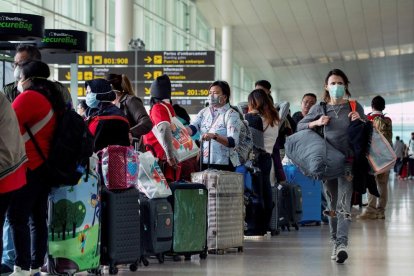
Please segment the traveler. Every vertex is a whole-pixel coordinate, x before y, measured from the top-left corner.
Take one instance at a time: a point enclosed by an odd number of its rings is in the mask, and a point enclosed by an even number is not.
[[[409,175],[408,179],[414,179],[414,132],[411,133],[411,138],[408,143],[408,163],[409,167],[408,174]]]
[[[239,141],[239,136],[241,125],[240,114],[230,106],[230,87],[227,82],[218,80],[212,83],[209,88],[209,95],[208,99],[209,105],[200,111],[187,129],[191,135],[199,131],[203,141],[201,146],[203,149],[202,163],[203,169],[207,168],[208,159],[210,162],[210,168],[215,168],[221,170],[232,171],[241,164],[235,148]]]
[[[65,104],[62,95],[56,92],[56,87],[54,83],[47,80],[50,74],[48,65],[40,61],[27,61],[19,65],[21,68],[20,79],[17,86],[19,93],[12,105],[15,111],[24,140],[28,159],[27,184],[15,193],[8,212],[8,218],[11,226],[16,255],[13,276],[28,275],[38,273],[43,264],[47,249],[48,230],[46,221],[47,217],[47,204],[50,187],[44,183],[44,177],[47,170],[44,158],[48,157],[57,121],[57,114],[65,108]],[[26,131],[29,127],[36,141],[37,146]]]
[[[338,263],[343,263],[348,257],[347,247],[348,243],[348,234],[351,221],[351,206],[350,206],[353,189],[352,176],[352,157],[353,153],[348,141],[348,127],[351,121],[359,120],[364,114],[362,106],[357,103],[357,111],[352,112],[349,102],[344,97],[350,97],[348,77],[340,69],[333,69],[326,75],[324,86],[325,90],[323,99],[326,104],[326,115],[324,115],[324,108],[320,103],[313,106],[305,117],[298,123],[298,131],[308,128],[314,129],[320,126],[326,126],[325,136],[328,142],[347,157],[344,165],[345,169],[345,174],[337,178],[323,182],[324,190],[328,205],[325,214],[329,215],[330,237],[333,247],[331,258]]]
[[[278,113],[270,99],[264,90],[260,89],[256,89],[251,92],[248,97],[248,102],[249,112],[245,115],[245,119],[248,121],[254,144],[253,149],[255,164],[260,169],[262,181],[257,182],[262,184],[262,194],[264,206],[264,222],[263,229],[266,231],[270,222],[273,206],[270,176],[271,168],[274,165],[272,161],[271,154],[278,135],[278,131],[279,117]]]
[[[4,255],[2,261],[1,274],[10,274],[13,270],[14,260],[15,258],[13,241],[8,226],[6,230],[4,230],[10,233],[3,233],[3,225],[9,205],[13,199],[14,194],[26,184],[26,165],[27,159],[24,142],[21,135],[17,118],[11,105],[4,94],[0,93],[0,135],[2,138],[0,141],[0,152],[3,152],[0,156],[0,233],[0,237],[4,234],[5,238],[0,241],[0,251],[4,254],[8,254],[9,250],[3,251],[3,242],[5,242],[7,248],[11,249],[13,254],[11,257],[8,255]],[[11,264],[3,261],[10,260]]]
[[[379,193],[379,197],[374,196],[368,190],[368,204],[365,210],[361,214],[356,217],[359,219],[385,219],[385,208],[387,204],[388,196],[388,187],[389,171],[382,173],[375,176],[377,187]],[[380,96],[375,96],[372,100],[371,104],[372,112],[368,114],[367,119],[373,122],[373,126],[392,144],[392,122],[390,118],[384,116],[383,111],[385,108],[385,102],[384,98]]]
[[[122,75],[114,74],[108,74],[106,78],[110,83],[112,88],[116,93],[116,98],[114,104],[123,111],[129,122],[130,128],[130,132],[132,136],[135,140],[140,141],[141,137],[151,131],[153,125],[146,111],[141,99],[136,96],[133,90],[130,82],[127,76],[123,74]]]
[[[130,127],[127,119],[122,111],[112,103],[116,97],[115,93],[112,89],[109,82],[104,79],[96,79],[85,82],[86,92],[86,103],[91,110],[91,112],[87,121],[88,127],[94,138],[94,152],[97,152],[110,145],[114,145],[129,146],[130,144],[129,131]]]
[[[315,94],[311,93],[307,93],[303,95],[301,103],[301,111],[299,111],[293,114],[292,117],[293,120],[296,124],[297,125],[300,120],[304,118],[303,117],[307,115],[311,107],[316,104],[317,98],[317,97]]]

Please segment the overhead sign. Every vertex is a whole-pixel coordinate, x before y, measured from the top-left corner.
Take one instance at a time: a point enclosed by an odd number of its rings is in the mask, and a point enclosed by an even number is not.
[[[42,39],[44,35],[44,17],[36,15],[29,14],[15,13],[0,13],[0,41],[17,41],[38,40]]]
[[[83,53],[78,55],[78,62],[77,60],[78,65],[124,65],[135,66],[135,52],[89,52],[87,53]]]
[[[172,96],[177,97],[207,97],[209,93],[209,88],[210,82],[200,83],[182,83],[172,82],[171,84],[172,92]],[[150,95],[150,89],[151,83],[141,83],[139,84],[138,85],[138,91],[139,95],[145,94],[143,95],[148,96]]]
[[[83,67],[78,69],[78,80],[83,81],[90,80],[98,78],[105,78],[107,74],[111,73],[123,75],[122,74],[133,77],[134,75],[134,68],[130,67]],[[61,81],[67,81],[71,80],[70,68],[58,68],[58,79]]]
[[[41,41],[38,43],[38,47],[43,50],[52,53],[75,53],[86,52],[87,48],[87,33],[82,31],[70,30],[50,29],[46,29],[45,34]]]
[[[167,74],[171,81],[193,81],[214,80],[214,73],[215,67],[194,67],[172,66],[167,67],[142,67],[138,68],[138,80],[152,80],[156,79],[159,75]]]
[[[148,65],[215,65],[215,51],[138,51],[138,63]]]

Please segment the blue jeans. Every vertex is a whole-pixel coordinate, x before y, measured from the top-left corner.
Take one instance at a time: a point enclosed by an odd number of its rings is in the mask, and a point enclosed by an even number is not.
[[[1,263],[6,265],[10,268],[13,269],[15,258],[15,253],[12,235],[10,225],[8,219],[4,222],[3,231],[3,245],[2,258]]]
[[[323,213],[328,216],[329,220],[330,232],[332,242],[333,241],[338,245],[342,244],[346,246],[348,245],[348,234],[351,221],[351,199],[353,190],[353,186],[352,182],[348,181],[344,175],[340,177],[332,180],[324,181],[323,186],[325,194],[327,201],[327,208]]]

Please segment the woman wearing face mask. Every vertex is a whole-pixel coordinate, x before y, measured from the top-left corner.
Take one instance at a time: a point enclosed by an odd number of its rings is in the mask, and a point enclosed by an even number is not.
[[[323,99],[326,104],[326,115],[324,115],[324,107],[320,103],[313,106],[308,113],[299,123],[297,127],[298,131],[308,128],[312,129],[319,126],[325,126],[325,137],[330,144],[340,151],[347,157],[344,165],[346,174],[336,179],[325,181],[323,183],[325,195],[328,202],[327,210],[323,213],[329,216],[330,233],[330,237],[333,247],[331,259],[339,263],[343,263],[348,257],[347,247],[348,243],[348,234],[351,221],[351,206],[350,206],[353,189],[351,168],[352,164],[353,152],[348,140],[348,127],[351,121],[360,120],[365,120],[364,109],[357,103],[357,110],[352,112],[348,99],[351,95],[348,88],[349,82],[348,78],[345,73],[338,69],[332,69],[325,78],[324,93]]]
[[[210,143],[206,142],[202,142],[203,152],[203,169],[207,168],[208,158],[210,154],[210,167],[221,170],[234,171],[234,168],[240,164],[238,155],[234,148],[238,143],[241,123],[240,114],[230,107],[229,101],[230,97],[230,88],[227,82],[223,81],[215,81],[210,85],[208,98],[209,106],[201,110],[197,115],[188,128],[190,135],[199,131],[203,141],[211,141],[211,147],[207,147]]]
[[[127,119],[123,113],[119,108],[112,104],[112,101],[116,98],[115,93],[112,89],[108,81],[101,79],[97,79],[85,82],[86,90],[86,103],[90,109],[88,123],[88,127],[94,137],[94,151],[96,152],[110,145],[130,146],[129,131],[129,124]]]
[[[130,132],[133,138],[140,140],[142,136],[146,134],[151,131],[153,125],[150,119],[140,98],[136,97],[131,85],[130,81],[126,75],[108,74],[106,78],[110,83],[113,89],[116,93],[116,98],[113,103],[123,111],[129,122],[130,126]]]
[[[21,65],[21,75],[17,86],[20,93],[12,103],[25,143],[25,147],[28,159],[27,166],[27,184],[15,193],[8,211],[8,218],[11,226],[16,255],[13,275],[19,276],[39,273],[39,268],[43,265],[47,247],[47,201],[50,187],[45,184],[43,170],[44,161],[25,128],[30,128],[43,155],[47,158],[50,150],[53,137],[57,122],[56,114],[66,107],[60,93],[56,91],[54,83],[47,80],[50,74],[48,65],[39,61],[26,61]]]

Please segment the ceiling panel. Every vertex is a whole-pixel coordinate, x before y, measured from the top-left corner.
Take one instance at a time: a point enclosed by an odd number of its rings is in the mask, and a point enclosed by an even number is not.
[[[386,95],[388,101],[396,101],[402,98],[395,95],[413,95],[414,85],[414,0],[194,0],[197,6],[212,26],[217,29],[219,34],[222,27],[229,24],[233,26],[234,61],[244,68],[245,73],[256,79],[268,79],[272,84],[273,90],[278,91],[280,100],[287,100],[292,103],[298,103],[305,92],[314,92],[320,97],[323,90],[324,79],[329,70],[340,67],[347,74],[351,82],[350,89],[354,97],[362,101],[370,101],[369,97],[378,94]]]

